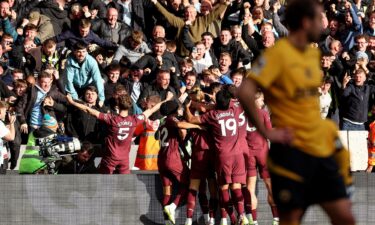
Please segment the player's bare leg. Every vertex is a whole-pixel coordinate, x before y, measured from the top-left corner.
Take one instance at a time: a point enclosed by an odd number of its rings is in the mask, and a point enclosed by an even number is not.
[[[272,196],[273,196],[272,192],[272,188],[271,179],[269,178],[265,178],[267,179],[263,179],[264,182],[268,192],[267,199],[268,202],[271,208],[272,213],[273,217],[273,225],[275,225],[279,224],[279,217],[277,207]]]
[[[353,225],[355,224],[355,220],[351,210],[351,205],[352,205],[349,199],[339,199],[331,202],[321,203],[320,205],[328,215],[330,218],[333,225]]]
[[[247,177],[247,187],[250,193],[251,197],[251,214],[246,216],[250,219],[249,220],[253,221],[252,224],[257,225],[257,206],[258,202],[255,191],[256,187],[257,177],[255,176],[251,176],[253,177]]]

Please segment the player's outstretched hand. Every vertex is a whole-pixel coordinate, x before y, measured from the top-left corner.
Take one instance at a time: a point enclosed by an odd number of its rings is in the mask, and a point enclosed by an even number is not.
[[[266,135],[267,139],[269,139],[272,144],[272,142],[276,143],[285,144],[290,144],[293,140],[294,137],[293,132],[291,129],[287,128],[282,128],[278,129],[274,129],[267,131]]]

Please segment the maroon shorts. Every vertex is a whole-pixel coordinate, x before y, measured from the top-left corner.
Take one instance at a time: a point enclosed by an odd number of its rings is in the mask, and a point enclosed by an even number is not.
[[[258,169],[261,178],[264,179],[270,178],[270,176],[267,167],[267,162],[268,148],[254,150],[254,149],[249,148],[247,152],[244,153],[245,161],[246,163],[247,177],[253,177],[257,176],[257,171]]]
[[[188,168],[182,161],[178,162],[171,162],[167,160],[158,159],[158,169],[160,177],[161,178],[163,187],[167,186],[171,186],[173,182],[177,182],[185,184],[189,184],[189,170]]]
[[[236,183],[246,184],[246,172],[245,163],[244,159],[243,154],[235,154],[237,155],[218,156],[216,162],[216,168],[217,178],[219,185],[222,185]]]
[[[193,179],[202,179],[213,178],[215,177],[214,156],[214,151],[210,150],[202,150],[198,149],[200,150],[193,150],[191,158],[191,165],[190,178]]]
[[[116,171],[120,174],[130,174],[129,163],[130,162],[126,159],[122,160],[114,160],[108,157],[103,157],[101,161],[98,169],[100,174],[113,174],[115,170]]]

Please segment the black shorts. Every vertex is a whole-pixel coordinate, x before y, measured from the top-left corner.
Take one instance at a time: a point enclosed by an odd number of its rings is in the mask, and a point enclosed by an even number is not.
[[[271,176],[273,196],[276,203],[280,211],[289,211],[295,209],[306,209],[309,205],[332,201],[348,197],[342,176],[338,173],[338,167],[333,157],[324,158],[320,158],[309,155],[295,148],[289,146],[277,144],[272,144],[269,154],[268,163],[268,168]]]

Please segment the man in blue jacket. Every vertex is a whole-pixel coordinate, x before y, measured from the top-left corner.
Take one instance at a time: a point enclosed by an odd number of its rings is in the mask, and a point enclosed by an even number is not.
[[[91,85],[96,87],[98,91],[99,99],[99,105],[102,106],[105,100],[103,79],[100,73],[98,65],[96,61],[92,56],[87,53],[87,45],[83,42],[77,42],[73,47],[73,54],[68,57],[67,62],[66,68],[67,74],[67,78],[65,86],[65,90],[72,95],[73,99],[78,99],[83,93],[83,91],[86,87]]]

